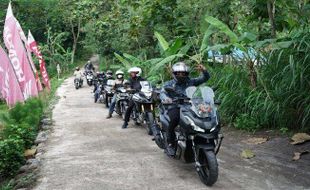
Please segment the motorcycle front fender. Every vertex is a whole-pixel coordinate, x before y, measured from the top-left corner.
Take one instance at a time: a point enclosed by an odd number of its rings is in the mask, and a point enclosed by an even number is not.
[[[210,144],[203,144],[199,145],[196,145],[197,150],[201,150],[214,151],[215,147],[214,145]]]

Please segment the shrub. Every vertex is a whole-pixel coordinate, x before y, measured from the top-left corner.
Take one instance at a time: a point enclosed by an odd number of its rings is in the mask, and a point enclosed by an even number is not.
[[[27,100],[28,101],[24,104],[18,103],[14,108],[9,111],[9,116],[11,120],[13,120],[14,123],[19,124],[25,123],[29,125],[33,125],[37,126],[39,123],[43,113],[43,104],[41,100],[36,98],[34,98]]]
[[[9,138],[14,139],[20,139],[24,141],[24,148],[30,148],[33,143],[34,139],[35,140],[37,133],[37,127],[34,125],[30,125],[26,123],[22,123],[18,125],[14,124],[12,124],[8,126],[7,125],[3,131],[4,140],[5,139]]]
[[[20,166],[24,163],[24,158],[23,154],[24,148],[23,140],[16,138],[17,139],[11,138],[0,141],[0,177],[6,177],[15,175]]]

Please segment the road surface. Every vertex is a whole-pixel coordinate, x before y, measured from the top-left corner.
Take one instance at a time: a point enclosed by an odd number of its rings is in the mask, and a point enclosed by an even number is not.
[[[224,130],[225,139],[221,150],[218,156],[219,168],[219,180],[212,188],[207,187],[201,183],[193,165],[174,160],[166,156],[155,144],[147,134],[145,129],[130,124],[128,129],[121,129],[122,122],[121,118],[115,115],[109,120],[105,118],[108,112],[103,104],[94,104],[93,99],[92,88],[85,86],[78,90],[74,90],[73,78],[68,78],[58,90],[59,101],[53,111],[54,126],[46,146],[46,151],[43,156],[41,169],[38,182],[34,189],[39,190],[114,190],[118,189],[147,190],[166,190],[231,189],[249,189],[254,190],[265,189],[310,189],[310,167],[309,156],[305,155],[302,159],[295,162],[291,161],[293,147],[288,143],[288,139],[276,137],[261,145],[247,145],[241,142],[248,134],[238,131]],[[240,158],[240,152],[247,147],[254,151],[257,156],[249,160]],[[301,148],[309,148],[308,145]]]

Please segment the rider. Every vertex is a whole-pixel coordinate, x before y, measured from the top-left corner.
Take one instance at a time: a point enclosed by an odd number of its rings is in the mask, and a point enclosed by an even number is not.
[[[79,79],[81,83],[83,82],[83,78],[81,77],[83,77],[83,73],[81,72],[79,67],[76,67],[73,75],[75,76],[75,79]]]
[[[141,86],[140,82],[145,80],[141,77],[142,69],[138,67],[133,67],[128,70],[128,73],[130,73],[130,77],[128,81],[129,85],[129,87],[133,90],[135,90],[140,91],[142,87]],[[125,116],[124,122],[122,126],[122,128],[127,128],[129,120],[130,120],[130,116],[132,112],[134,105],[134,104],[133,100],[130,100],[128,104],[128,107],[126,111]]]
[[[208,72],[205,67],[201,64],[197,66],[197,70],[201,72],[202,74],[200,77],[196,78],[190,78],[189,75],[189,67],[183,62],[178,62],[172,66],[173,80],[166,82],[163,87],[160,94],[160,98],[163,103],[172,103],[172,101],[173,95],[165,90],[166,87],[174,88],[177,93],[185,94],[185,91],[187,87],[192,86],[198,86],[203,83],[207,81],[210,77],[209,73]],[[180,116],[180,112],[179,108],[173,108],[168,110],[168,114],[170,119],[169,126],[165,126],[165,129],[167,133],[167,140],[168,146],[166,147],[166,151],[169,156],[171,156],[175,155],[175,149],[173,145],[175,141],[175,135],[174,131],[175,127],[179,124]]]
[[[113,76],[113,72],[111,70],[107,70],[105,77],[104,81],[103,79],[103,84],[106,85],[108,80],[114,80]]]
[[[86,71],[94,71],[95,68],[94,67],[91,61],[89,60],[85,66],[84,67]]]
[[[124,80],[124,72],[120,70],[119,70],[115,72],[116,79],[114,85],[112,87],[113,90],[117,90],[116,89],[123,86]],[[108,113],[107,119],[111,118],[116,104],[116,98],[117,94],[115,93],[112,99],[111,104],[109,110],[109,115]]]

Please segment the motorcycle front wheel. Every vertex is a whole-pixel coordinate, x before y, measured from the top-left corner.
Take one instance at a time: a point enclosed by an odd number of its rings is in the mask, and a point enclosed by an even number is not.
[[[87,81],[88,86],[92,86],[92,81],[87,80],[89,81]]]
[[[201,181],[206,185],[209,186],[211,186],[217,181],[218,177],[218,165],[215,153],[213,151],[203,150],[202,150],[199,155],[199,161],[201,165],[197,170],[199,176]]]
[[[145,116],[146,116],[147,123],[145,124],[147,125],[146,128],[148,135],[152,135],[153,134],[152,130],[152,126],[154,123],[154,117],[152,112],[147,112]]]
[[[106,108],[109,108],[109,98],[106,94],[105,99],[105,104]]]

